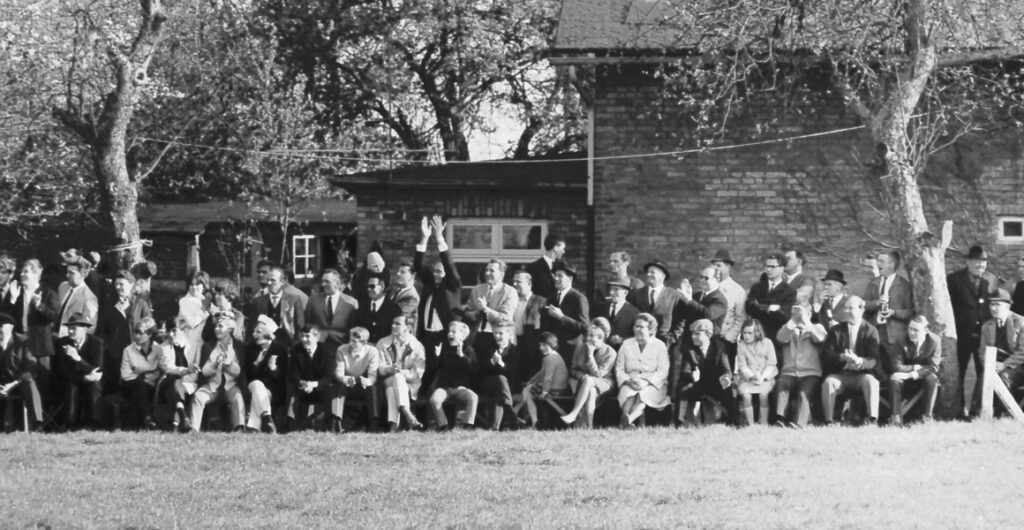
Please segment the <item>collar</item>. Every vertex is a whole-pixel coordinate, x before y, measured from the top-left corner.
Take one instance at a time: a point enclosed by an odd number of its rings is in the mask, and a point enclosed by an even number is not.
[[[542,255],[542,258],[546,263],[549,269],[553,268],[554,260],[546,255]]]

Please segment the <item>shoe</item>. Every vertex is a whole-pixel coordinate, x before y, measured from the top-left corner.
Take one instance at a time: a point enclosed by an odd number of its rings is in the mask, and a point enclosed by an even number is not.
[[[421,431],[425,429],[424,425],[420,422],[414,418],[408,421],[408,426],[410,430]]]
[[[148,416],[144,419],[143,423],[146,430],[154,430],[158,427],[156,423],[152,417]]]
[[[246,430],[245,426],[241,425],[237,425],[233,428],[232,432],[238,433],[241,432],[243,433],[247,431]]]
[[[261,432],[273,434],[277,432],[272,416],[269,414],[265,414],[261,416]]]
[[[793,430],[799,430],[803,429],[803,427],[797,423],[792,421],[789,421],[785,422],[785,427],[786,427]]]
[[[398,431],[399,427],[397,423],[393,422],[388,422],[388,432],[393,433]]]
[[[569,414],[565,414],[567,415],[560,416],[561,421],[562,421],[568,425],[570,425],[576,421],[576,416]]]
[[[901,417],[897,415],[892,415],[887,422],[887,425],[895,427],[901,427],[903,424]]]

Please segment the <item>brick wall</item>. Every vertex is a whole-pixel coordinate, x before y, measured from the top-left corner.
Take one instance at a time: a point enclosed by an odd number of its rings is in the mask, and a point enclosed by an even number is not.
[[[600,259],[616,249],[631,252],[637,265],[658,257],[675,271],[675,280],[684,275],[693,279],[718,248],[729,248],[738,260],[734,273],[741,285],[751,284],[761,272],[762,258],[768,251],[791,245],[807,253],[811,272],[820,277],[827,268],[838,268],[855,280],[861,256],[881,242],[895,243],[879,194],[873,145],[863,129],[844,133],[751,147],[674,156],[598,160],[595,164],[596,254]],[[996,216],[1024,212],[1024,164],[1021,157],[1021,138],[1013,133],[996,138],[971,138],[937,154],[920,181],[930,225],[938,231],[941,219],[954,219],[954,249],[966,250],[971,244],[982,243],[992,252],[991,270],[1012,279],[1014,262],[1024,249],[1021,245],[995,245]],[[618,69],[600,72],[595,88],[595,157],[671,151],[692,147],[690,122],[682,110],[659,99],[660,86],[638,70]],[[726,145],[856,127],[859,120],[844,111],[841,101],[820,92],[813,103],[786,114],[778,103],[766,98],[731,116],[729,134],[720,144]],[[948,271],[962,266],[962,259],[951,250]],[[772,121],[769,129],[756,129],[754,123]]]

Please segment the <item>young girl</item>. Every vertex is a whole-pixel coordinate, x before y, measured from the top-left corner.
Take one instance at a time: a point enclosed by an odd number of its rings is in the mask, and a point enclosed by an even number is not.
[[[737,345],[737,356],[736,360],[738,377],[737,386],[742,399],[742,411],[748,425],[753,424],[752,395],[760,394],[760,423],[767,424],[768,412],[768,395],[774,386],[777,373],[777,359],[773,343],[765,337],[761,323],[755,319],[747,319],[741,329],[741,335]]]
[[[564,393],[568,390],[568,371],[564,361],[559,354],[557,337],[553,333],[545,332],[541,334],[539,348],[542,358],[542,367],[524,386],[521,394],[526,406],[530,419],[530,427],[536,427],[538,419],[535,400],[542,400],[553,394],[556,395]]]

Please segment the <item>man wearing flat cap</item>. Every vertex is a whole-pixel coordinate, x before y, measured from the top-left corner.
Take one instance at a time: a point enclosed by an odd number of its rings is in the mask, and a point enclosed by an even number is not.
[[[1012,302],[1009,292],[1003,289],[997,289],[996,293],[988,298],[988,306],[992,318],[982,325],[978,353],[976,358],[984,359],[984,349],[990,346],[997,348],[996,361],[996,372],[1010,391],[1024,384],[1024,317],[1009,311]],[[981,386],[979,381],[976,388]]]
[[[68,329],[68,335],[57,340],[54,361],[54,369],[58,382],[55,388],[63,389],[62,398],[66,405],[65,412],[68,425],[77,427],[90,426],[95,427],[101,425],[102,413],[100,404],[104,391],[102,380],[105,363],[105,345],[101,339],[89,333],[92,323],[82,313],[75,313],[62,325]]]
[[[606,343],[617,351],[622,342],[633,335],[633,325],[639,312],[637,308],[626,300],[631,284],[621,280],[615,279],[607,281],[607,288],[609,295],[608,299],[598,304],[592,316],[597,317],[604,317],[608,319],[611,329]]]
[[[656,259],[645,264],[646,286],[632,291],[626,299],[637,308],[640,313],[648,313],[654,316],[658,324],[658,328],[655,332],[655,337],[664,342],[669,350],[683,335],[685,331],[685,321],[677,308],[681,300],[681,294],[675,289],[669,288],[665,283],[670,277],[669,270],[665,264]]]
[[[42,424],[42,402],[35,376],[37,362],[27,344],[14,334],[15,319],[5,313],[0,313],[0,400],[5,401],[4,418],[4,430],[10,430],[13,417],[13,403],[10,397],[19,395],[29,412],[30,429],[38,429]]]
[[[556,334],[559,344],[559,353],[568,367],[571,363],[572,356],[584,333],[589,323],[589,302],[583,294],[571,286],[576,274],[576,270],[566,262],[557,262],[553,269],[555,293],[549,297],[541,316],[541,330]]]
[[[956,393],[957,399],[964,399],[964,378],[968,364],[973,356],[976,375],[980,382],[982,372],[981,359],[978,355],[982,324],[991,318],[987,299],[996,294],[997,282],[994,276],[987,272],[988,254],[981,246],[972,246],[965,257],[966,267],[947,276],[947,285],[951,301],[957,335],[958,380]],[[974,394],[975,398],[969,403],[963,401],[965,415],[976,415],[980,408],[980,385]]]

